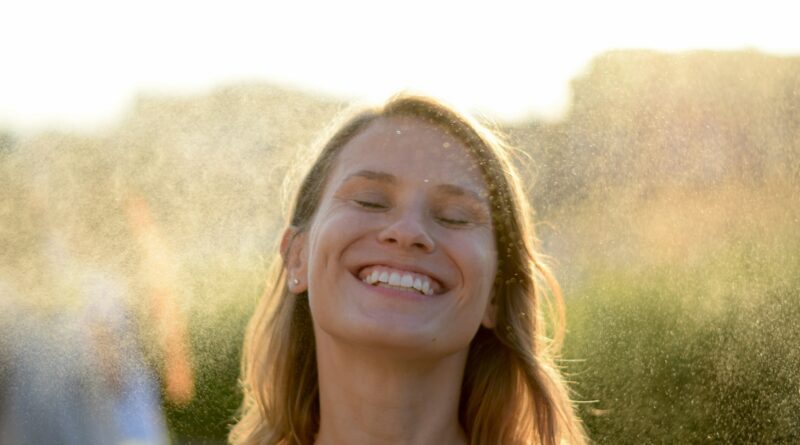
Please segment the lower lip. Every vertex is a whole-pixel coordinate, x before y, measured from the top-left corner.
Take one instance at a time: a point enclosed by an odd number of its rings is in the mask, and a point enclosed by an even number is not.
[[[390,297],[399,298],[416,301],[423,301],[429,299],[431,296],[418,293],[418,292],[402,290],[400,289],[369,284],[355,277],[354,278],[356,279],[365,287],[373,291]]]

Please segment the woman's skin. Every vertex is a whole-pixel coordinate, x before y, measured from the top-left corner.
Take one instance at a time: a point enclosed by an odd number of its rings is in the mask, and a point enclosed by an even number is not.
[[[317,348],[321,418],[316,444],[467,444],[467,440],[458,420],[458,403],[469,344],[481,324],[493,328],[493,307],[490,302],[497,264],[488,193],[480,172],[461,142],[440,128],[411,117],[379,118],[347,143],[339,154],[310,227],[301,233],[289,228],[284,240],[290,291],[298,294],[308,290]]]

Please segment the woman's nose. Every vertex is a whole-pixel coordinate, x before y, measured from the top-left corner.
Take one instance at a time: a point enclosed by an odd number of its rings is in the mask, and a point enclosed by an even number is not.
[[[428,232],[420,215],[416,215],[412,212],[408,212],[395,219],[379,233],[378,237],[380,242],[389,244],[393,244],[405,249],[420,249],[425,252],[429,252],[433,251],[435,244],[432,238]]]

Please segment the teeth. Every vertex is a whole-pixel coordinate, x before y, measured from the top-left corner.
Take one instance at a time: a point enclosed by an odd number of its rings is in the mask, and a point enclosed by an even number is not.
[[[376,270],[374,270],[368,277],[367,283],[372,284],[376,283],[379,279],[379,277],[380,273]]]
[[[433,295],[433,290],[431,287],[429,279],[423,276],[414,276],[414,274],[394,271],[380,271],[376,269],[364,277],[363,281],[369,284],[376,285],[384,285],[411,290],[414,290],[425,295]]]

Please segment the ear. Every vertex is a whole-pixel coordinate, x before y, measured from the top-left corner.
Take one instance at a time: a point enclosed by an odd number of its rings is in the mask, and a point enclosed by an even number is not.
[[[497,308],[494,297],[493,295],[487,303],[484,315],[482,321],[482,326],[488,329],[493,329],[496,325],[496,316]]]
[[[295,294],[299,294],[307,290],[308,286],[306,246],[306,238],[305,233],[300,231],[295,226],[290,226],[285,230],[281,240],[280,250],[287,273],[287,285],[290,291]]]

